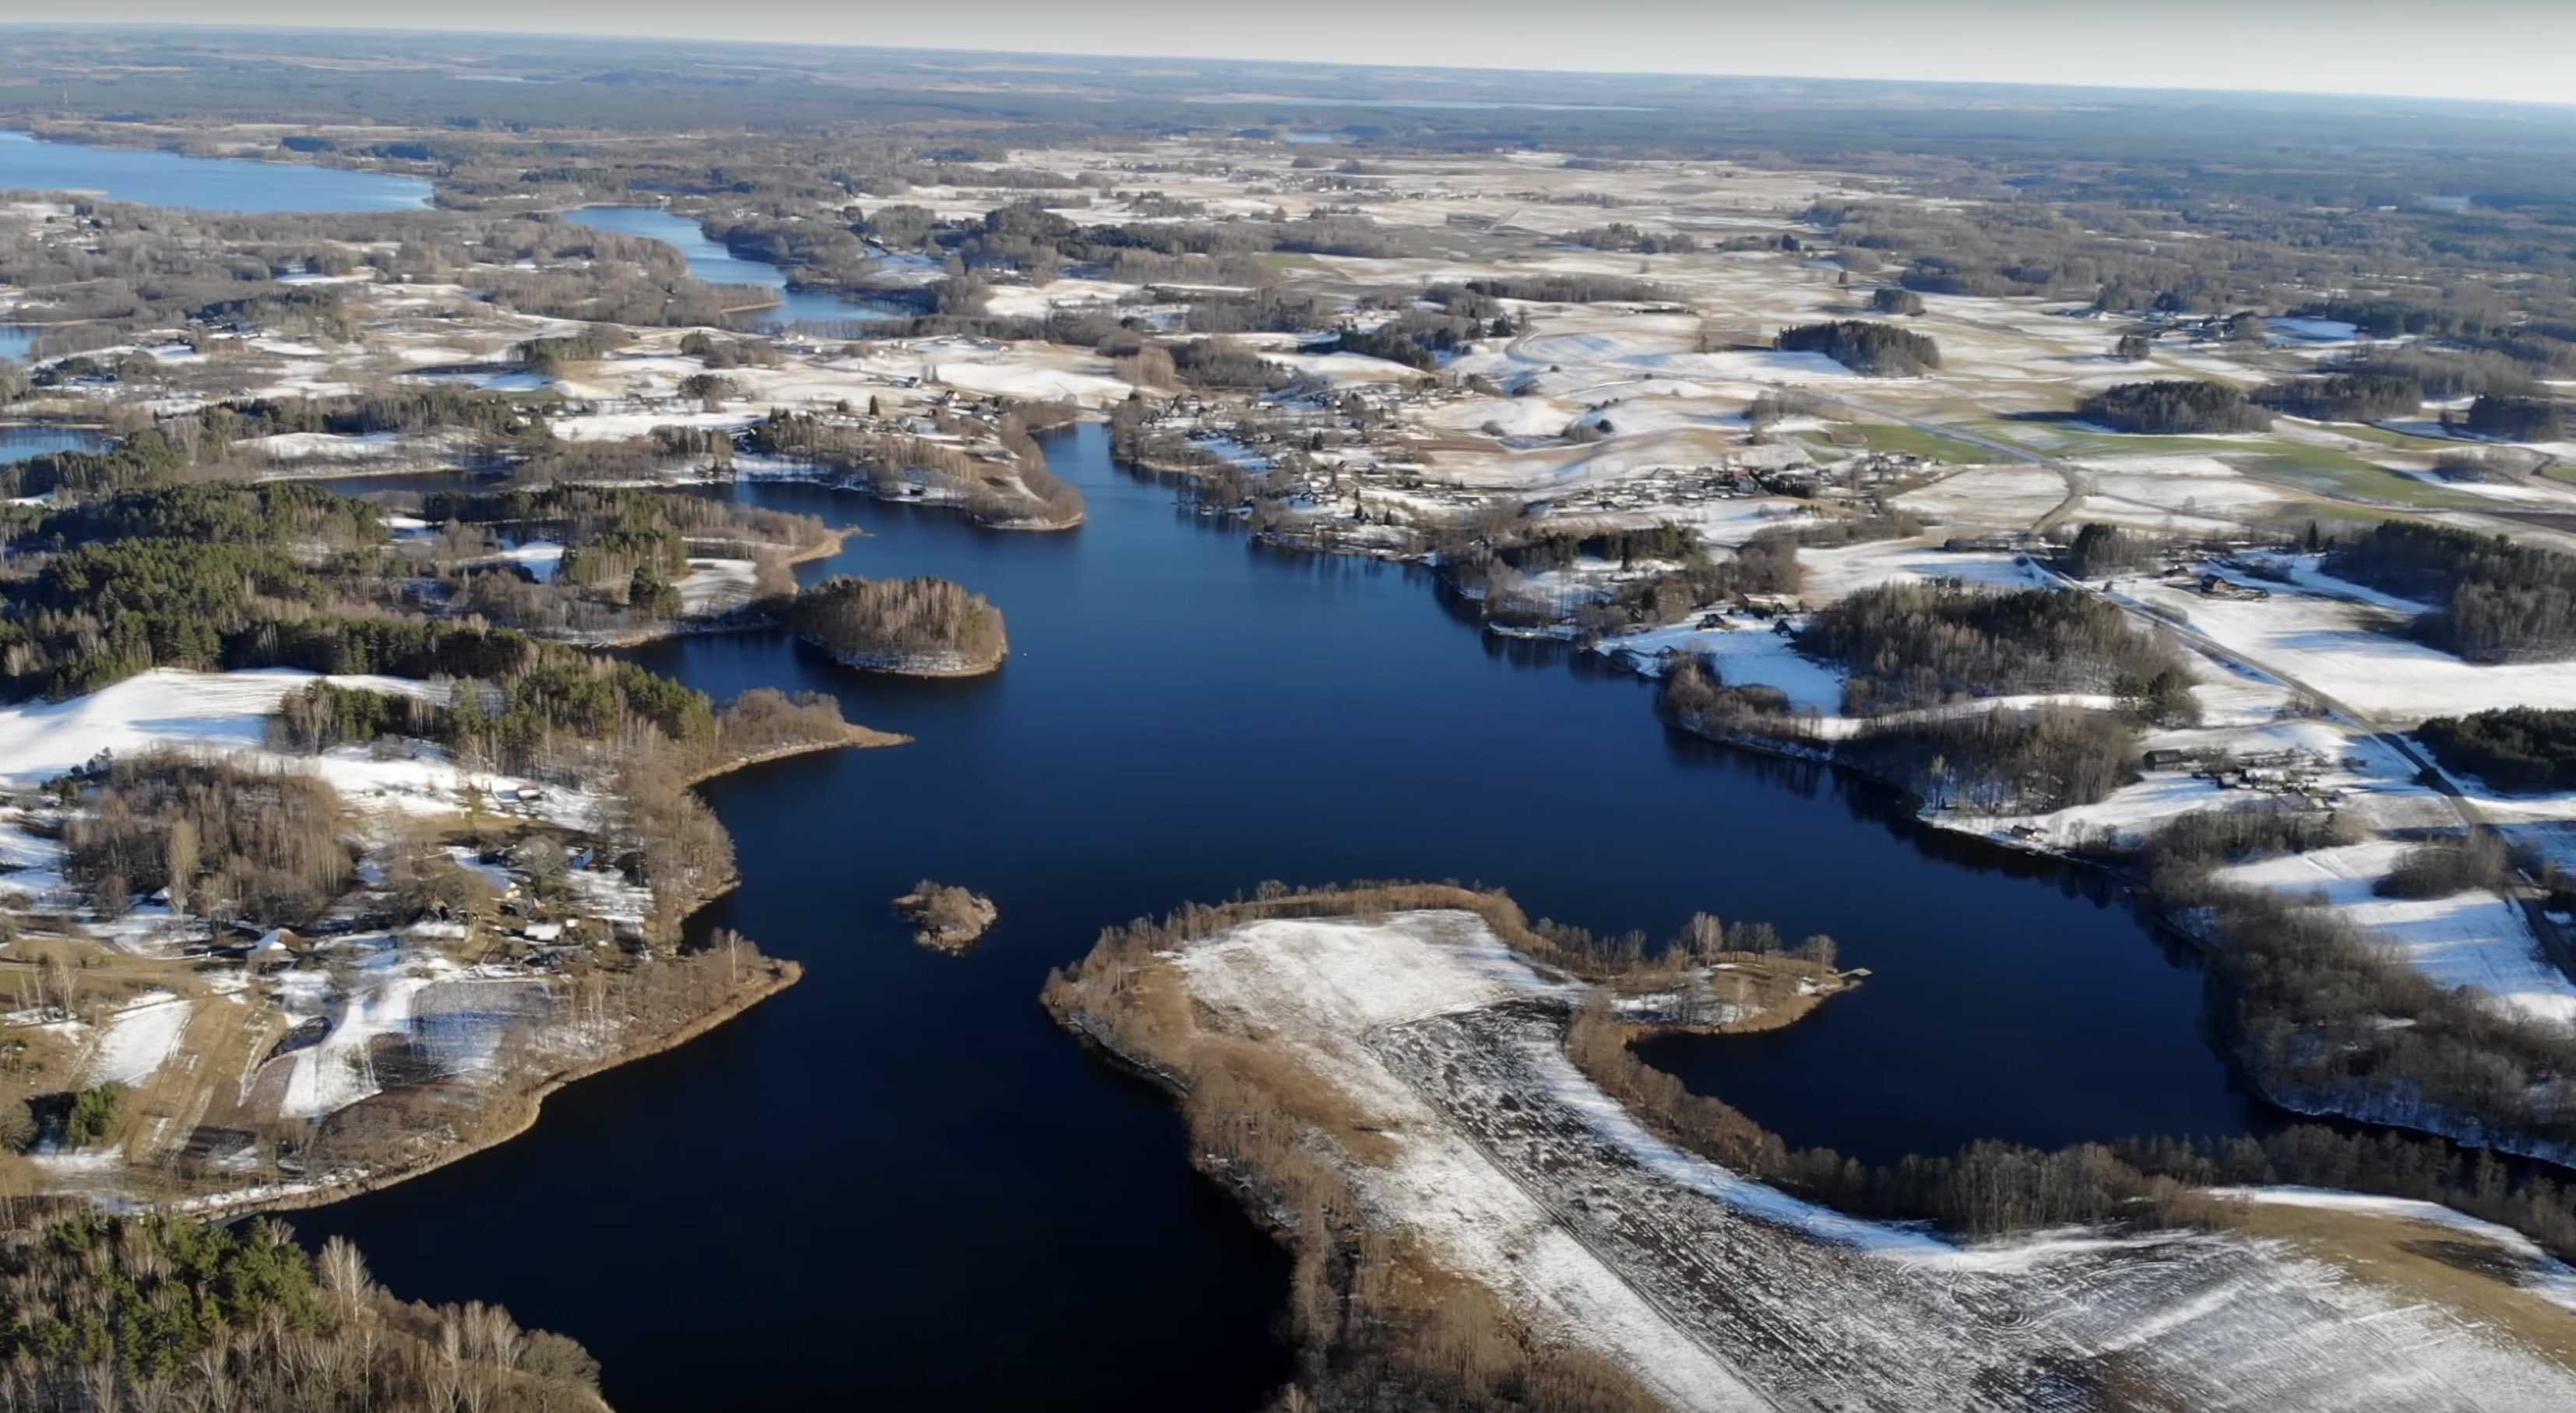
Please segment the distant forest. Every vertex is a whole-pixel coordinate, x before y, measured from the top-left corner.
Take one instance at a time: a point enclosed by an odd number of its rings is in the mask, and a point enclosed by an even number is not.
[[[2497,536],[2403,521],[2388,521],[2335,548],[2324,561],[2328,573],[2398,596],[2435,605],[2413,625],[2419,638],[2469,661],[2483,663],[2576,657],[2576,558]]]
[[[2495,789],[2539,793],[2576,791],[2576,709],[2525,708],[2484,711],[2463,717],[2444,717],[2425,721],[2416,733],[2448,770],[2477,777]]]
[[[2078,406],[2078,416],[2119,432],[2160,435],[2203,434],[2259,431],[2271,426],[2271,416],[2239,390],[2220,383],[2194,380],[2168,380],[2119,385],[2084,399]]]
[[[1887,324],[1856,319],[1787,328],[1776,338],[1777,347],[1784,351],[1822,353],[1863,376],[1910,377],[1941,366],[1941,354],[1933,338]]]
[[[1009,648],[1002,614],[988,600],[948,580],[924,577],[894,581],[837,576],[798,594],[786,611],[791,629],[850,665],[891,670],[958,671],[982,670],[998,664]]]
[[[2137,632],[2117,606],[2095,596],[2034,588],[1995,594],[1949,582],[1885,584],[1854,592],[1815,615],[1796,640],[1802,653],[1849,669],[1843,709],[1851,715],[1868,715],[1999,695],[2080,693],[2134,698],[2150,718],[2177,722],[2190,711],[2189,672],[2173,643]]]

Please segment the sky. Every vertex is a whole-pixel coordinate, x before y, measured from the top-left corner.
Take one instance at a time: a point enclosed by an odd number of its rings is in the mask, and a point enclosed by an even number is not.
[[[1206,57],[1512,68],[2337,92],[2576,103],[2576,0],[2158,0],[2144,5],[2091,0],[1322,0],[976,0],[960,5],[868,0],[426,0],[410,12],[324,0],[0,0],[0,18],[26,21],[371,26],[718,39],[1160,57]]]

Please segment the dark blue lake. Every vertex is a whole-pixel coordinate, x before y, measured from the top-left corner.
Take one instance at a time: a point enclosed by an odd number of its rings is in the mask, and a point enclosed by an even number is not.
[[[160,206],[251,213],[294,212],[351,212],[416,209],[428,206],[433,189],[427,180],[290,163],[230,158],[191,158],[169,153],[39,142],[25,133],[0,131],[0,189],[98,193],[114,200]]]
[[[1844,961],[1877,975],[1797,1028],[1661,1057],[1792,1138],[1883,1157],[1990,1136],[2047,1144],[2140,1132],[2242,1132],[2252,1113],[2200,1036],[2201,976],[2163,950],[2122,900],[2085,875],[1930,836],[1831,774],[1725,751],[1664,732],[1642,683],[1472,632],[1417,570],[1264,550],[1110,466],[1100,428],[1054,438],[1054,466],[1090,496],[1090,523],[1065,535],[982,532],[952,516],[791,485],[742,486],[739,496],[870,530],[811,574],[946,575],[989,595],[1007,614],[1016,655],[991,679],[923,683],[850,675],[779,635],[683,638],[636,655],[719,696],[762,685],[836,692],[852,720],[916,735],[915,745],[782,761],[719,780],[706,792],[737,840],[744,886],[705,915],[809,966],[804,984],[706,1039],[559,1094],[530,1136],[405,1185],[294,1219],[310,1238],[345,1232],[406,1297],[501,1300],[526,1323],[568,1331],[603,1359],[609,1398],[626,1413],[732,1407],[1250,1411],[1286,1371],[1273,1331],[1287,1266],[1226,1195],[1190,1174],[1180,1125],[1162,1096],[1098,1063],[1048,1022],[1035,999],[1048,968],[1085,953],[1101,926],[1282,880],[1452,876],[1507,887],[1536,915],[1669,937],[1698,909],[1841,939]],[[916,948],[887,903],[924,876],[979,888],[1000,903],[1000,925],[962,960]]]

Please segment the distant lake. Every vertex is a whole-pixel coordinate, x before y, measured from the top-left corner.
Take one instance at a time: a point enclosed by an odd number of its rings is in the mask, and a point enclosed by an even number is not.
[[[777,292],[782,302],[778,306],[745,313],[746,322],[769,326],[877,321],[908,317],[911,311],[881,302],[849,299],[827,291],[789,290],[786,273],[774,264],[734,256],[725,246],[708,238],[695,220],[654,207],[594,206],[567,212],[567,218],[592,228],[658,240],[676,247],[686,259],[690,274],[709,283],[756,286]]]
[[[433,193],[430,182],[414,178],[240,158],[194,158],[164,152],[104,148],[38,141],[24,132],[0,132],[0,189],[96,193],[118,201],[249,214],[280,212],[353,212],[426,208]]]
[[[16,325],[0,325],[0,358],[25,363],[29,349],[42,331],[28,326]]]
[[[59,451],[96,449],[103,439],[96,433],[84,430],[49,426],[0,426],[0,464],[7,464]]]

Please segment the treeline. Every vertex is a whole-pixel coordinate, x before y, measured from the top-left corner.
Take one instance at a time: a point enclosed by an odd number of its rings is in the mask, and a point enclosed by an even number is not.
[[[485,530],[484,543],[459,545],[434,557],[454,593],[453,609],[531,631],[594,634],[649,628],[679,616],[685,607],[679,585],[695,552],[754,561],[756,594],[792,592],[791,558],[832,541],[834,533],[817,517],[782,512],[677,490],[561,483],[540,488],[497,492],[438,492],[425,499],[423,515],[449,524],[451,541],[463,526]],[[513,565],[491,563],[483,554],[498,548],[488,532],[503,529],[524,538],[547,537],[565,546],[551,579],[524,575]]]
[[[105,777],[72,787],[80,807],[64,824],[64,878],[84,892],[101,916],[123,916],[136,896],[166,892],[177,914],[240,919],[260,926],[305,925],[329,907],[354,879],[357,859],[346,843],[338,795],[315,775],[256,769],[166,751],[113,761]]]
[[[2085,522],[2062,558],[2068,574],[2081,579],[2097,578],[2157,565],[2172,551],[2172,543],[2163,537],[2100,522]]]
[[[956,445],[909,434],[829,420],[810,412],[776,411],[744,432],[744,445],[753,452],[809,462],[866,477],[883,493],[900,493],[912,473],[959,485],[974,478],[972,459]]]
[[[1769,531],[1754,537],[1723,559],[1687,559],[1677,567],[1652,574],[1615,581],[1596,598],[1579,606],[1574,623],[1588,641],[1638,628],[1672,623],[1686,614],[1713,604],[1730,603],[1748,606],[1797,594],[1804,580],[1798,559],[1799,538],[1791,531]]]
[[[2118,385],[2082,400],[2078,408],[2079,417],[2123,433],[2159,435],[2214,434],[2264,430],[2270,426],[2270,415],[2247,398],[2241,390],[2219,383],[2197,380],[2167,380]]]
[[[2214,1139],[2185,1136],[2136,1137],[2051,1151],[1988,1139],[1943,1156],[1910,1155],[1891,1165],[1866,1165],[1826,1148],[1795,1149],[1719,1098],[1692,1093],[1677,1078],[1642,1061],[1631,1047],[1637,1035],[1597,1004],[1578,1014],[1568,1033],[1568,1055],[1604,1090],[1690,1149],[1744,1174],[1845,1212],[1885,1220],[1920,1220],[1968,1235],[2003,1235],[2071,1225],[2227,1227],[2239,1219],[2241,1205],[2205,1195],[2207,1187],[2299,1185],[2430,1202],[2518,1230],[2563,1257],[2576,1256],[2576,1187],[2540,1173],[2520,1173],[2490,1151],[2463,1147],[2444,1138],[2386,1130],[2356,1132],[2323,1124],[2295,1123],[2264,1135]]]
[[[165,482],[191,463],[187,454],[157,430],[146,430],[102,451],[70,450],[44,453],[0,466],[0,492],[12,498],[60,494],[77,497],[111,494]]]
[[[2042,814],[2100,801],[2137,778],[2136,725],[2127,714],[2050,704],[2023,710],[1983,710],[1953,717],[1871,724],[1836,747],[1834,758],[1939,807],[1990,815]]]
[[[2255,401],[2274,412],[2309,420],[2335,422],[2373,422],[2418,414],[2427,397],[2421,380],[2400,372],[2338,372],[2274,383],[2255,395]]]
[[[2576,557],[2462,530],[2391,519],[2331,550],[2324,564],[2328,573],[2398,596],[2433,603],[2434,610],[2417,618],[2412,630],[2423,640],[2467,661],[2484,663],[2576,657]]]
[[[405,590],[381,550],[386,533],[372,506],[314,488],[287,484],[208,483],[155,489],[55,511],[17,507],[6,518],[19,532],[13,548],[39,567],[4,589],[10,616],[0,620],[0,679],[18,694],[77,695],[155,666],[207,670],[278,666],[349,672],[349,656],[374,657],[385,644],[416,667],[403,675],[482,675],[486,648],[467,651],[473,666],[448,661],[458,645],[479,639],[472,628],[431,629],[415,621]],[[649,491],[564,487],[497,497],[443,498],[440,511],[499,521],[524,516],[571,539],[559,585],[531,585],[514,571],[449,570],[445,613],[537,628],[619,627],[666,618],[681,610],[674,580],[686,567],[690,535],[704,535],[717,548],[769,560],[768,582],[776,590],[790,582],[776,550],[809,548],[830,534],[818,521],[698,497]],[[444,544],[470,560],[490,545],[459,538],[453,521],[449,535],[404,550],[436,557]]]
[[[336,1237],[309,1255],[280,1224],[262,1219],[237,1229],[171,1216],[121,1216],[79,1211],[50,1215],[0,1236],[0,1407],[28,1410],[189,1408],[274,1410],[278,1413],[437,1413],[465,1407],[484,1413],[593,1413],[601,1409],[596,1361],[573,1340],[550,1332],[523,1330],[499,1307],[406,1304],[376,1284],[354,1246]]]
[[[1930,294],[2087,298],[2103,312],[2214,316],[2283,308],[2305,317],[2348,319],[2370,338],[2411,337],[2499,349],[2544,367],[2576,350],[2564,340],[2570,307],[2561,282],[2569,261],[2542,236],[2550,221],[2536,210],[2459,215],[2415,209],[2352,185],[2350,175],[2197,172],[2184,187],[2147,172],[2060,169],[2017,177],[2018,199],[1995,202],[1968,177],[1952,188],[1957,203],[1839,202],[1821,204],[1807,213],[1840,241],[1840,260],[1856,279],[1894,268],[1903,287]],[[2311,293],[2321,283],[2375,291],[2319,302]],[[2169,239],[2177,227],[2191,232],[2188,242]]]
[[[375,505],[320,488],[288,482],[249,483],[222,481],[158,487],[77,503],[46,514],[33,525],[30,538],[16,546],[21,551],[123,539],[188,540],[217,544],[315,548],[338,555],[382,545],[390,536]]]
[[[1796,639],[1803,654],[1847,668],[1845,711],[1855,717],[1991,696],[2037,694],[2100,694],[2132,699],[2148,719],[2177,723],[2189,714],[2188,670],[2173,643],[2136,632],[2118,607],[2091,595],[2035,589],[1985,593],[1954,581],[1893,583],[1857,591],[1814,615]]]
[[[1717,664],[1706,655],[1694,653],[1681,656],[1668,667],[1659,685],[1657,711],[1668,721],[1684,729],[1716,737],[1776,738],[1793,733],[1790,699],[1784,689],[1767,684],[1728,684]]]
[[[2481,436],[2510,441],[2555,441],[2563,434],[2567,419],[2558,403],[2544,396],[2515,396],[2489,393],[2480,395],[2469,409],[2464,424],[2468,430]]]
[[[2426,720],[2415,733],[2448,771],[2471,775],[2500,790],[2541,793],[2576,790],[2576,710],[2520,707]]]
[[[1375,328],[1363,330],[1348,325],[1336,331],[1330,340],[1306,347],[1304,352],[1340,352],[1381,359],[1424,372],[1437,368],[1440,355],[1457,350],[1461,336],[1448,318],[1416,312],[1394,318]]]
[[[715,707],[704,695],[630,663],[564,650],[504,675],[456,679],[443,706],[415,707],[370,691],[318,683],[280,704],[281,741],[297,750],[320,750],[390,734],[417,736],[453,746],[473,760],[516,773],[575,774],[571,763],[648,731],[679,747],[701,750],[712,747],[719,736]]]
[[[1612,222],[1603,226],[1576,231],[1565,237],[1570,244],[1589,249],[1646,254],[1675,253],[1690,253],[1699,249],[1699,241],[1685,232],[1647,230],[1628,223]]]
[[[1286,386],[1296,378],[1291,370],[1248,349],[1228,338],[1209,337],[1181,341],[1164,346],[1176,375],[1193,386],[1218,391],[1272,391]]]
[[[1605,1093],[1683,1146],[1735,1172],[1847,1213],[1886,1220],[1925,1220],[1967,1235],[1991,1235],[2060,1226],[2123,1223],[2153,1226],[2210,1220],[2210,1205],[2171,1180],[2155,1180],[2121,1162],[2105,1145],[2082,1145],[2051,1152],[2000,1142],[1982,1141],[1947,1157],[1908,1156],[1892,1166],[1870,1166],[1826,1148],[1797,1149],[1720,1099],[1693,1093],[1676,1076],[1645,1063],[1631,1047],[1639,1032],[1621,1022],[1603,997],[1578,1010],[1566,1034],[1567,1056]]]
[[[1492,276],[1465,281],[1464,289],[1491,299],[1546,303],[1636,302],[1653,303],[1670,301],[1671,293],[1661,286],[1636,278],[1590,274],[1549,272],[1507,276]]]
[[[2409,345],[2359,350],[2340,366],[2340,371],[2362,376],[2404,377],[2422,387],[2424,399],[2445,401],[2494,393],[2515,396],[2537,395],[2541,386],[2531,367],[2506,353],[2487,349]]]
[[[2482,314],[2430,307],[2404,300],[2369,296],[2341,296],[2305,303],[2292,310],[2293,316],[2353,324],[2360,334],[2377,339],[2444,337],[2466,333],[2484,333],[2488,323]]]
[[[0,671],[16,695],[75,696],[159,665],[195,669],[258,665],[260,632],[270,624],[373,611],[374,581],[351,556],[313,567],[284,550],[253,543],[207,543],[191,539],[149,538],[86,544],[47,561],[33,579],[9,587],[13,616],[0,622]]]
[[[1776,346],[1784,351],[1821,353],[1857,373],[1868,376],[1911,377],[1941,366],[1941,355],[1935,339],[1887,324],[1858,320],[1844,320],[1785,329],[1776,339]]]
[[[523,401],[508,394],[461,387],[433,385],[423,387],[379,390],[351,396],[239,399],[217,403],[200,410],[195,416],[208,453],[219,459],[220,449],[237,440],[301,433],[357,436],[387,433],[409,436],[445,429],[461,429],[504,440],[542,440],[546,435],[543,424]]]
[[[582,756],[634,739],[639,724],[697,768],[717,759],[761,754],[783,746],[843,739],[847,733],[836,700],[820,694],[789,694],[759,688],[719,707],[691,689],[633,666],[548,645],[548,654],[569,653],[554,669],[448,681],[435,696],[392,694],[320,681],[282,699],[272,725],[276,743],[289,751],[314,753],[391,737],[414,738],[444,744],[479,762],[511,773],[580,776],[567,766]],[[567,663],[592,664],[592,685],[581,685]]]
[[[1821,517],[1801,522],[1796,531],[1801,546],[1812,548],[1830,548],[1896,539],[1910,539],[1922,534],[1929,523],[1919,514],[1903,507],[1875,503],[1856,512]]]
[[[1236,334],[1258,332],[1304,332],[1331,326],[1339,316],[1340,302],[1290,288],[1272,287],[1244,290],[1155,289],[1147,292],[1150,299],[1186,305],[1184,320],[1187,331],[1199,334]],[[1117,328],[1131,343],[1141,341],[1143,333],[1123,322]],[[1426,292],[1425,298],[1436,298],[1436,292]],[[1103,339],[1117,336],[1104,332]]]
[[[1869,722],[1839,741],[1821,741],[1782,690],[1763,684],[1730,684],[1716,663],[1693,653],[1670,664],[1659,688],[1656,708],[1666,721],[1692,733],[1826,755],[1938,807],[1987,814],[2039,814],[2098,801],[2135,779],[2137,721],[2185,723],[2198,719],[2188,672],[2171,643],[2133,632],[2115,607],[2087,596],[2034,590],[1992,595],[1951,583],[1883,586],[1855,593],[1815,616],[1797,637],[1802,653],[1847,667],[1844,708],[1851,717],[1904,716]],[[1920,710],[2001,695],[2118,696],[2119,711],[2055,703],[1943,713]]]
[[[947,254],[961,272],[1011,272],[1043,285],[1071,265],[1102,266],[1110,279],[1141,283],[1183,282],[1251,286],[1264,282],[1257,255],[1273,252],[1384,256],[1398,253],[1394,242],[1368,222],[1318,209],[1309,218],[1211,221],[1178,206],[1167,212],[1176,219],[1085,225],[1031,201],[1014,201],[977,216],[945,223],[904,202],[879,207],[865,224],[869,233],[893,246],[913,246]]]
[[[464,625],[370,622],[314,625],[321,630],[276,635],[275,655],[294,660],[257,665],[290,666],[334,674],[363,673],[493,684],[509,705],[494,714],[478,694],[458,692],[457,711],[491,715],[500,740],[565,733],[585,739],[613,739],[632,717],[678,744],[705,745],[716,737],[714,707],[706,695],[623,660],[597,656],[568,645],[546,642],[513,630]]]
[[[1687,526],[1665,523],[1641,529],[1619,529],[1589,532],[1547,532],[1522,539],[1498,551],[1503,561],[1518,569],[1533,572],[1559,568],[1586,557],[1617,561],[1624,570],[1639,561],[1701,561],[1707,558],[1696,531]]]
[[[984,598],[948,580],[924,577],[889,581],[836,576],[799,594],[785,609],[790,629],[850,666],[905,672],[978,672],[998,666],[1009,650],[1002,613]]]
[[[2329,1113],[2450,1136],[2476,1146],[2559,1155],[2576,1152],[2576,1102],[2554,1080],[2576,1066],[2576,1036],[2529,1023],[2474,988],[2451,991],[2397,958],[2337,915],[2274,892],[2231,887],[2213,877],[2214,860],[2167,851],[2156,856],[2151,892],[2158,907],[2209,940],[2214,1019],[2225,1046],[2260,1091],[2277,1103],[2302,1112]],[[2332,835],[2275,840],[2274,850],[2322,846]],[[2455,874],[2454,884],[2474,887],[2474,878]]]
[[[610,781],[614,803],[605,820],[620,872],[653,895],[648,934],[675,941],[688,914],[736,878],[732,840],[691,785],[732,762],[791,751],[846,745],[853,736],[834,698],[757,688],[718,710],[701,694],[627,664],[602,665],[589,682],[565,671],[541,671],[502,681],[457,681],[443,702],[418,702],[320,682],[282,702],[273,729],[280,745],[310,751],[397,734],[445,743],[468,761],[588,789]],[[597,663],[568,648],[546,644],[550,651]],[[681,1019],[704,1012],[702,997],[682,1012]],[[730,990],[718,977],[716,995]]]
[[[2189,811],[2172,819],[2146,840],[2138,861],[2150,869],[2174,876],[2200,876],[2216,868],[2358,842],[2362,836],[2359,827],[2342,815],[2272,803],[2249,808],[2217,808]]]

